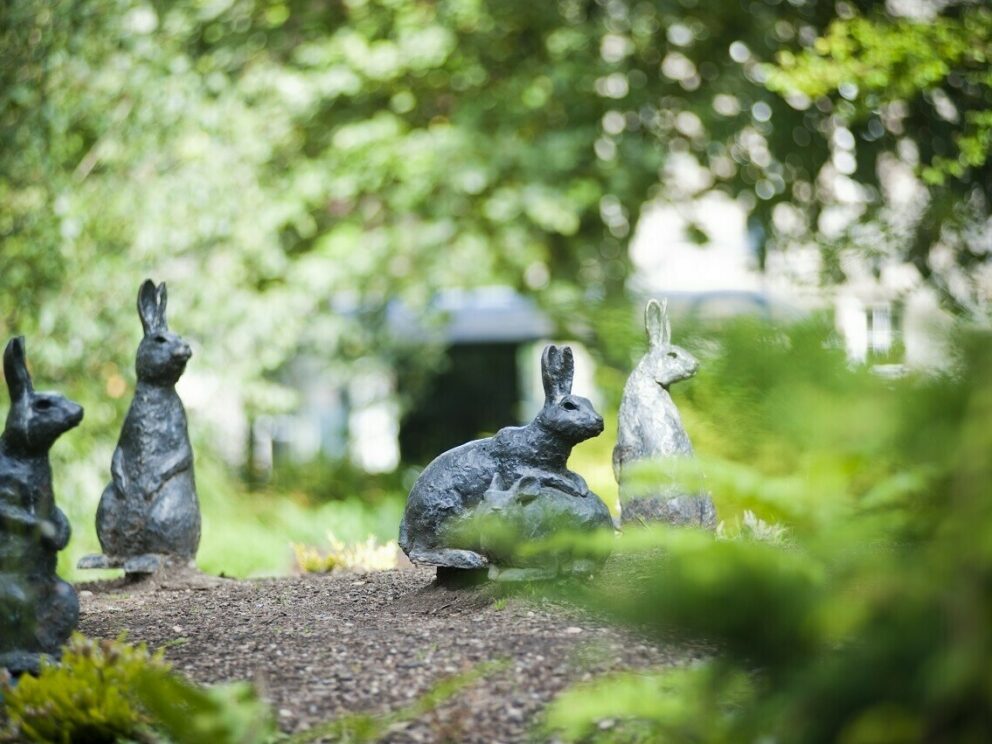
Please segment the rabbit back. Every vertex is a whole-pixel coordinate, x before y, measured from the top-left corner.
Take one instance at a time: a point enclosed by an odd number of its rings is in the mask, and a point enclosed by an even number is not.
[[[487,438],[466,443],[443,453],[433,460],[421,473],[410,492],[400,530],[400,546],[407,553],[416,548],[431,549],[439,547],[445,525],[452,519],[463,515],[481,501],[491,482],[498,463],[493,455],[493,438]]]

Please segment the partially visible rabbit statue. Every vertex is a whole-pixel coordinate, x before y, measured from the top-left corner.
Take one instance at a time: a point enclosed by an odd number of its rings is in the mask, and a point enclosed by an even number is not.
[[[542,375],[545,393],[545,404],[533,421],[525,426],[504,428],[491,437],[470,442],[439,455],[422,472],[410,492],[400,529],[399,544],[412,562],[446,569],[479,569],[489,565],[491,560],[478,545],[468,549],[453,541],[451,527],[470,518],[488,493],[497,510],[513,502],[523,506],[535,499],[541,500],[552,490],[557,498],[573,499],[577,510],[589,511],[583,500],[594,500],[602,506],[602,512],[608,514],[606,508],[581,477],[567,468],[566,463],[573,447],[580,442],[598,435],[603,431],[603,420],[587,399],[571,394],[575,360],[570,348],[548,345],[542,354]],[[525,478],[526,498],[517,498],[519,482]],[[511,492],[503,492],[504,484],[511,486]],[[539,514],[531,508],[526,514]]]
[[[66,547],[72,531],[65,515],[55,504],[48,453],[58,436],[79,424],[83,417],[82,407],[58,394],[35,392],[26,363],[24,337],[16,337],[9,341],[4,351],[4,373],[11,401],[5,429],[0,439],[0,666],[15,675],[25,672],[38,673],[41,658],[57,658],[60,649],[78,623],[79,605],[75,590],[56,575],[57,552]]]
[[[695,463],[693,449],[669,390],[672,384],[692,377],[698,369],[698,362],[688,351],[671,343],[671,328],[666,305],[652,299],[647,304],[644,319],[650,348],[630,375],[625,386],[620,407],[617,443],[613,451],[613,471],[620,488],[622,521],[661,521],[676,525],[691,525],[712,528],[716,526],[716,510],[707,491],[688,492],[679,482],[680,476],[691,472],[697,482],[701,480]],[[652,493],[640,493],[631,488],[624,471],[632,462],[655,460],[666,469],[667,481]]]
[[[169,331],[166,322],[167,293],[165,282],[157,286],[148,279],[140,287],[137,306],[144,333],[136,354],[137,385],[111,463],[112,480],[103,492],[97,512],[96,525],[103,555],[83,557],[79,568],[123,567],[127,574],[149,574],[169,565],[182,566],[191,564],[199,545],[201,520],[195,485],[192,448],[190,444],[184,407],[175,387],[191,355],[190,346],[179,336]]]

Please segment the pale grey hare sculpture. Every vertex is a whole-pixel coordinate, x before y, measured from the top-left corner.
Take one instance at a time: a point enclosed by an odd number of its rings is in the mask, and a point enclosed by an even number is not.
[[[0,441],[0,666],[15,675],[27,672],[38,673],[42,658],[55,659],[78,622],[79,604],[75,590],[56,575],[57,554],[69,543],[71,531],[67,518],[55,503],[48,452],[60,435],[78,425],[84,416],[82,407],[58,394],[35,392],[26,364],[24,338],[16,337],[6,345],[3,364],[11,405]]]
[[[568,469],[566,463],[573,447],[580,442],[598,435],[603,431],[603,420],[588,399],[571,394],[575,360],[570,348],[548,345],[542,354],[542,376],[545,394],[544,406],[533,421],[525,426],[504,428],[491,437],[470,442],[439,455],[422,472],[410,492],[399,534],[399,545],[414,563],[447,569],[480,569],[490,564],[492,559],[479,544],[468,550],[452,538],[459,521],[471,518],[487,495],[500,504],[489,504],[487,511],[507,511],[515,522],[528,514],[540,519],[540,509],[526,508],[534,499],[553,498],[560,512],[562,498],[572,499],[578,512],[598,512],[606,517],[604,526],[610,524],[608,511],[598,496],[591,492],[582,477]],[[599,508],[592,508],[583,500],[594,500]],[[520,484],[523,480],[527,494],[521,494]],[[578,517],[579,522],[590,522],[588,518]]]
[[[709,493],[704,490],[689,491],[679,480],[689,473],[697,483],[701,480],[690,441],[670,392],[670,385],[693,376],[698,370],[698,362],[689,352],[671,343],[671,328],[666,301],[663,305],[652,299],[646,304],[645,319],[649,349],[632,372],[625,386],[620,407],[617,443],[613,451],[613,471],[620,488],[622,522],[661,521],[676,525],[689,525],[713,528],[716,524],[716,511]],[[646,460],[655,461],[664,468],[667,481],[647,494],[633,489],[624,474],[629,464]]]
[[[137,385],[111,463],[112,479],[102,494],[97,512],[96,525],[103,555],[87,556],[80,561],[80,568],[122,567],[127,574],[148,574],[166,567],[190,565],[199,545],[201,523],[185,409],[175,388],[191,355],[190,346],[178,335],[169,331],[166,320],[167,286],[147,280],[140,287],[137,306],[144,333],[136,354]]]

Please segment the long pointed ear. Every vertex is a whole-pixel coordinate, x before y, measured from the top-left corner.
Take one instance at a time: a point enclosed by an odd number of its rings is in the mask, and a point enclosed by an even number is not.
[[[545,349],[542,356],[542,376],[546,398],[552,401],[557,400],[571,392],[572,383],[574,375],[574,357],[570,347],[559,348],[553,345],[548,345]]]
[[[4,371],[6,382],[12,403],[17,401],[31,393],[33,389],[30,375],[26,365],[25,344],[23,335],[11,339],[6,346],[4,354]]]
[[[670,342],[670,326],[667,311],[667,299],[660,305],[656,299],[650,299],[645,308],[645,326],[650,346],[664,345]]]
[[[140,317],[145,336],[158,330],[158,298],[156,288],[151,279],[146,279],[142,284],[139,290],[137,304],[138,313]]]
[[[558,366],[559,352],[556,346],[548,344],[545,348],[542,354],[541,369],[542,367],[542,380],[546,399],[553,400],[556,396],[557,389],[556,384],[556,371]]]
[[[166,310],[167,302],[167,292],[166,283],[162,282],[158,287],[156,291],[157,309],[157,322],[159,330],[167,330]]]
[[[561,350],[560,364],[557,379],[559,395],[563,396],[571,393],[574,376],[574,357],[572,349],[567,346]]]

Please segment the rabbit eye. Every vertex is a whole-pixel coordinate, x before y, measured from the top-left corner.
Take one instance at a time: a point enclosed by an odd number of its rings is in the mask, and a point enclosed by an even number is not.
[[[51,409],[52,405],[51,401],[44,399],[36,400],[33,405],[36,410],[46,410]]]
[[[167,340],[165,336],[160,335],[156,335],[154,340],[158,343],[163,344],[161,343],[166,343]]]
[[[673,351],[671,351],[667,353],[667,357],[670,358],[674,359],[678,357],[677,353]]]
[[[569,400],[566,400],[561,403],[561,407],[567,410],[578,410],[578,406],[573,402]]]

